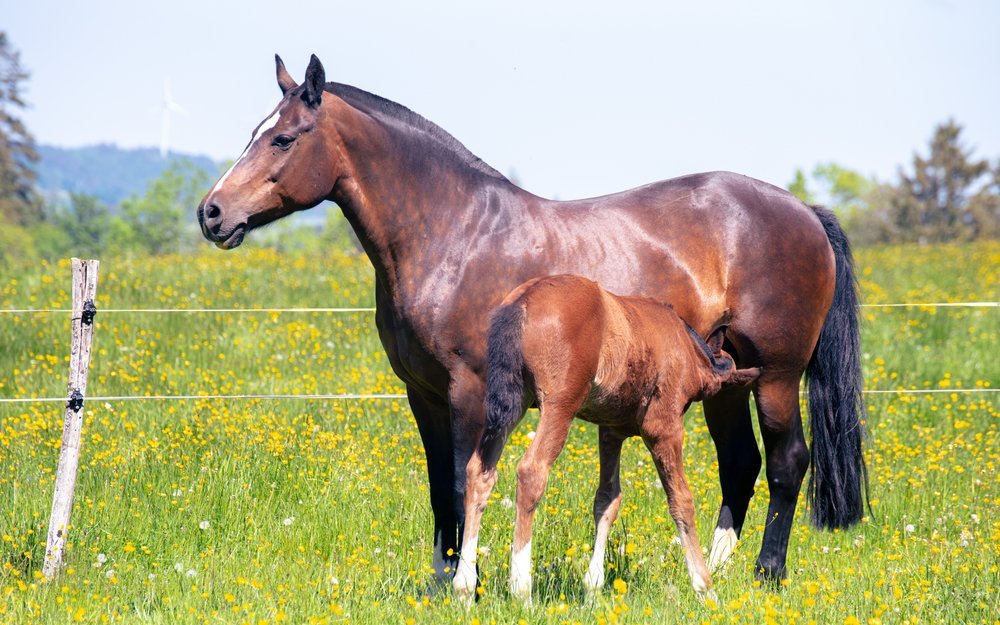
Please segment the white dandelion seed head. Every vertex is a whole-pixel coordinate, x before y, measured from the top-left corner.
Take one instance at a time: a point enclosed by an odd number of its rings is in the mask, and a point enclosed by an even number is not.
[[[99,553],[96,558],[99,565],[102,565],[107,562],[108,558],[104,553]]]
[[[189,577],[194,577],[197,575],[197,571],[193,569],[189,569],[185,574]]]
[[[184,566],[182,562],[178,562],[174,564],[174,568],[176,572],[181,573],[183,572],[185,567]]]
[[[204,520],[199,523],[199,528],[202,530],[208,530],[210,527],[210,523],[208,520]]]
[[[912,524],[907,524],[904,529],[907,533],[913,533],[915,530],[915,526]]]
[[[282,522],[285,527],[289,526],[294,522],[295,518],[294,516],[290,516],[292,517],[285,518]]]
[[[114,569],[109,569],[105,574],[108,579],[115,577],[116,573]]]
[[[536,436],[536,432],[534,431],[529,431],[526,436],[529,440],[533,440],[535,437]]]

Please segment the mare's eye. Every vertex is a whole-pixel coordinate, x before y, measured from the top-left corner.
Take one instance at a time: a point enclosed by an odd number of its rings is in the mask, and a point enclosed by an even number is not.
[[[294,141],[294,138],[288,135],[276,135],[272,141],[272,145],[283,149],[287,149]]]

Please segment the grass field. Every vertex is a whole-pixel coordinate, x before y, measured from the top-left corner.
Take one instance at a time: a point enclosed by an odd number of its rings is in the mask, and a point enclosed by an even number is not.
[[[0,623],[576,623],[1000,623],[1000,449],[997,393],[976,391],[1000,386],[1000,308],[864,308],[865,388],[942,390],[946,393],[866,394],[871,435],[867,451],[873,514],[852,530],[830,533],[811,529],[801,500],[789,545],[789,583],[778,593],[755,587],[751,572],[762,534],[767,486],[761,477],[742,539],[728,569],[715,577],[719,603],[701,604],[690,587],[663,494],[641,442],[625,444],[622,516],[612,531],[607,589],[597,600],[585,600],[582,581],[593,531],[590,508],[597,472],[595,427],[579,425],[556,466],[535,527],[535,594],[532,608],[513,603],[506,590],[514,495],[513,468],[535,423],[533,414],[516,431],[500,465],[501,478],[484,518],[481,565],[485,593],[476,607],[465,611],[448,592],[426,597],[432,538],[423,451],[415,426],[403,401],[203,400],[88,402],[73,522],[64,571],[52,584],[39,580],[63,419],[61,403],[0,404]],[[387,366],[369,313],[103,313],[98,313],[89,395],[396,393],[402,388]],[[318,307],[372,305],[371,269],[363,257],[283,257],[268,251],[243,251],[127,262],[103,259],[97,308]],[[862,250],[855,255],[866,303],[1000,301],[1000,242],[958,247],[915,247]],[[65,397],[70,322],[67,314],[0,314],[0,397]],[[0,309],[70,308],[69,263],[0,268]],[[699,536],[708,545],[720,499],[714,452],[699,406],[688,414],[685,463],[697,506]]]

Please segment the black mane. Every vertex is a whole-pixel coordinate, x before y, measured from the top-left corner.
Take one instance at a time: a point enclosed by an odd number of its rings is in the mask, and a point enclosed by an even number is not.
[[[442,128],[402,105],[382,97],[349,85],[329,81],[325,86],[325,90],[339,97],[354,107],[376,116],[384,116],[404,123],[425,133],[437,141],[441,146],[455,154],[461,161],[474,169],[491,177],[507,180],[505,176],[476,156],[460,142]]]

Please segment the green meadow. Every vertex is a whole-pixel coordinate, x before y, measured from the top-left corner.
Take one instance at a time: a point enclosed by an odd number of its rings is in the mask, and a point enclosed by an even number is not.
[[[529,413],[505,451],[480,540],[481,599],[468,610],[447,590],[430,594],[431,521],[423,448],[404,399],[88,399],[73,517],[63,571],[50,583],[40,578],[62,427],[63,402],[0,403],[0,623],[331,623],[531,623],[932,623],[1000,623],[1000,412],[1000,307],[925,307],[925,303],[1000,302],[1000,242],[963,245],[859,249],[855,257],[863,296],[863,352],[870,435],[866,448],[872,513],[856,528],[830,533],[810,528],[805,498],[800,501],[789,547],[787,583],[778,591],[756,586],[751,572],[763,532],[767,486],[761,475],[743,536],[730,563],[713,577],[719,601],[704,603],[692,591],[654,468],[639,440],[627,442],[622,467],[624,499],[621,517],[612,530],[606,588],[589,600],[582,587],[592,541],[591,500],[597,477],[596,427],[580,423],[554,469],[535,527],[535,590],[530,607],[514,602],[507,592],[515,463],[525,449],[537,416]],[[132,260],[102,259],[88,396],[390,394],[403,392],[386,361],[369,312],[114,312],[118,309],[372,307],[372,270],[364,257],[329,255],[287,256],[263,249]],[[70,336],[69,313],[0,313],[0,398],[65,398]],[[69,262],[0,267],[0,309],[69,309]],[[699,405],[686,416],[685,465],[697,507],[699,537],[708,547],[720,498],[715,453]]]

